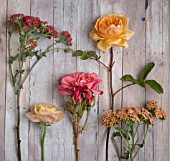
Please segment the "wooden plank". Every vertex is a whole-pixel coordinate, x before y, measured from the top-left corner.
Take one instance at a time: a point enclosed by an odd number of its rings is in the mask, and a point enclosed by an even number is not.
[[[52,154],[52,158],[54,158],[57,160],[68,161],[66,160],[74,161],[75,159],[74,143],[73,138],[72,124],[69,113],[65,110],[65,102],[68,98],[69,97],[63,98],[64,97],[59,94],[58,88],[57,88],[59,84],[58,80],[65,75],[68,74],[76,72],[76,59],[72,58],[72,54],[70,53],[65,53],[62,51],[55,51],[54,54],[53,76],[53,104],[65,111],[65,118],[54,127],[53,126],[52,136],[54,137],[52,147],[53,145]],[[65,30],[69,32],[73,38],[73,46],[71,47],[74,51],[76,49],[76,45],[77,29],[78,28],[77,24],[78,18],[77,11],[78,1],[64,0],[63,1],[59,0],[55,0],[54,3],[54,24],[56,29],[60,32]]]
[[[136,78],[138,77],[142,70],[145,66],[145,21],[142,21],[142,19],[145,15],[145,3],[144,1],[132,0],[131,2],[127,4],[124,8],[125,13],[123,13],[129,17],[129,24],[128,28],[132,30],[135,33],[133,37],[128,41],[129,47],[128,49],[124,49],[123,52],[123,75],[128,74],[130,74]],[[122,107],[143,107],[145,104],[145,90],[142,88],[136,85],[137,86],[128,87],[127,89],[123,90],[123,102]],[[141,149],[138,155],[135,159],[137,161],[143,161],[144,159],[144,149],[145,148]],[[139,140],[141,140],[143,136],[144,127],[143,126],[139,128]],[[129,83],[125,82],[127,83],[122,83],[125,85],[130,83],[128,82]]]
[[[78,13],[80,13],[78,17],[77,39],[77,48],[83,50],[96,50],[96,44],[95,47],[89,37],[89,33],[93,26],[92,19],[94,22],[96,18],[99,17],[98,2],[97,0],[90,0],[88,1],[81,1],[79,4],[78,9]],[[98,101],[98,97],[96,97],[96,103],[95,107],[92,108],[86,129],[80,137],[81,158],[82,161],[88,161],[86,160],[97,161],[98,159],[98,149],[97,151],[98,143],[98,107],[97,109]],[[77,59],[77,71],[80,72],[87,72],[91,73],[94,72],[99,75],[99,70],[98,65],[96,62],[92,61],[83,61],[79,59]],[[83,148],[86,147],[88,148]]]
[[[46,58],[44,58],[36,65],[31,74],[30,79],[30,105],[36,104],[39,103],[45,103],[52,104],[52,82],[53,62],[53,55],[51,51],[50,53],[48,53]],[[30,122],[29,139],[29,159],[30,161],[35,160],[41,160],[41,146],[40,142],[42,135],[43,131],[39,129],[39,124],[31,123]],[[49,24],[53,25],[53,0],[48,1],[42,0],[32,0],[31,3],[31,15],[39,18],[44,21],[48,21]],[[49,127],[47,129],[47,133],[45,143],[45,160],[52,160],[52,149],[51,151],[52,143],[52,129],[53,128]],[[42,50],[42,51],[54,41],[46,39],[39,42],[41,46],[39,46]],[[34,59],[30,61],[31,65],[34,61]]]
[[[158,82],[164,86],[165,90],[165,94],[161,96],[156,93],[155,93],[150,89],[148,89],[146,94],[147,101],[154,99],[158,100],[158,104],[161,106],[163,105],[167,106],[168,105],[166,94],[169,91],[166,91],[166,87],[169,86],[167,82],[169,78],[167,78],[165,69],[168,69],[168,65],[166,53],[167,52],[167,48],[166,44],[168,44],[167,41],[168,38],[165,33],[166,32],[168,27],[167,24],[168,18],[166,21],[164,16],[162,15],[166,16],[168,11],[167,7],[169,7],[162,3],[164,2],[162,1],[148,1],[148,6],[146,12],[146,58],[147,62],[151,61],[155,61],[156,66],[152,73],[151,72],[150,78],[155,78]],[[168,123],[156,119],[154,120],[155,124],[154,127],[150,129],[149,135],[147,138],[146,142],[148,142],[148,146],[145,146],[145,160],[151,160],[157,161],[168,160],[168,153],[166,149],[164,149],[168,147],[167,134],[167,130],[166,132],[165,127],[168,128]],[[167,109],[167,107],[163,108]]]
[[[16,99],[10,80],[9,70],[7,67],[7,78],[6,97],[6,117],[5,140],[5,160],[10,161],[17,160],[16,143],[15,127],[16,125]],[[21,93],[21,137],[22,143],[21,141],[22,152],[22,156],[23,156],[25,161],[29,160],[28,159],[28,128],[27,119],[25,118],[25,114],[28,109],[29,105],[29,80],[27,80],[24,85],[24,88]],[[9,16],[12,14],[18,13],[29,14],[30,12],[29,5],[30,7],[30,1],[25,0],[23,1],[8,0],[8,4],[7,9],[8,11],[7,16]],[[12,43],[11,47],[12,49],[12,53],[16,53],[17,52],[17,48],[15,47],[19,44],[16,41],[17,36],[15,35],[16,37],[11,40],[16,42]],[[15,69],[16,65],[14,68]]]
[[[99,141],[98,154],[98,160],[101,161],[105,160],[105,156],[106,132],[106,128],[102,126],[100,121],[103,116],[103,115],[107,113],[110,107],[109,99],[109,92],[110,92],[108,84],[108,77],[106,69],[101,66],[100,67],[100,76],[103,80],[103,82],[100,88],[104,90],[104,94],[100,97],[99,102],[99,136],[98,143]],[[122,48],[120,47],[113,47],[114,58],[115,62],[113,69],[113,79],[114,91],[115,91],[122,87],[122,81],[121,83],[120,79],[122,76]],[[124,14],[123,9],[123,2],[122,0],[118,2],[119,1],[113,0],[115,1],[100,1],[99,5],[101,14],[100,16],[102,16],[107,15],[111,13],[116,14]],[[112,127],[110,135],[109,148],[109,160],[112,160],[117,161],[118,159],[111,140],[111,134],[113,133],[113,129]],[[121,108],[122,93],[120,91],[120,93],[115,99],[115,110],[117,110]],[[100,52],[101,59],[104,63],[109,64],[109,60],[110,56],[109,55],[109,51],[105,53]],[[117,140],[118,143],[121,149],[120,143],[121,145],[121,140]]]
[[[0,98],[0,127],[1,131],[0,136],[0,156],[1,160],[5,160],[5,116],[6,98],[6,51],[7,53],[6,48],[7,45],[6,40],[7,42],[6,35],[6,30],[4,22],[6,21],[6,1],[4,0],[1,5],[0,10],[0,15],[2,15],[2,18],[0,20],[0,29],[1,27],[0,34],[1,36],[0,41],[0,66],[1,64],[0,73],[1,77],[0,78],[0,87],[1,91],[0,96],[1,100]]]
[[[162,154],[161,160],[170,160],[170,147],[169,149],[170,141],[170,137],[168,129],[170,129],[170,117],[169,119],[170,113],[169,106],[170,104],[169,99],[169,95],[170,87],[168,81],[169,83],[170,73],[170,65],[169,52],[170,46],[169,48],[170,40],[169,42],[170,36],[168,38],[168,31],[170,31],[170,27],[169,29],[170,23],[170,19],[167,19],[168,16],[169,18],[170,12],[169,7],[168,7],[170,4],[170,2],[165,0],[162,0],[162,39],[162,55],[163,69],[162,75],[163,79],[162,81],[164,89],[164,93],[162,96],[162,102],[161,104],[163,108],[167,113],[167,120],[162,123],[162,128],[161,134],[159,130],[159,136],[160,134],[161,136],[163,132],[163,141],[158,145],[162,144],[162,150],[163,156]],[[169,33],[170,35],[170,32]]]

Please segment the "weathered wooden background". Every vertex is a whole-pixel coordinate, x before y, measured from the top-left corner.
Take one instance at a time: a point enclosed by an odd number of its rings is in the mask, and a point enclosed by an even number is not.
[[[170,92],[169,87],[169,78],[170,74],[169,65],[170,61],[168,36],[169,16],[168,0],[0,0],[0,161],[17,161],[16,156],[16,139],[14,134],[16,122],[16,104],[12,87],[11,87],[7,62],[7,30],[5,26],[5,22],[8,16],[15,13],[22,13],[39,17],[54,25],[58,31],[67,30],[70,32],[73,38],[73,49],[92,50],[96,50],[102,57],[102,61],[108,62],[109,54],[100,52],[96,47],[96,43],[91,40],[88,35],[98,17],[111,13],[126,14],[130,20],[128,28],[136,32],[129,42],[130,48],[126,49],[118,48],[114,48],[114,58],[116,62],[114,69],[114,78],[113,82],[115,90],[121,87],[124,84],[119,80],[123,74],[130,73],[137,76],[147,62],[154,61],[157,65],[149,76],[156,79],[163,85],[165,91],[163,95],[159,95],[149,89],[145,90],[139,87],[134,87],[126,89],[116,97],[116,109],[128,106],[143,106],[147,100],[157,99],[162,107],[170,114],[169,105],[169,96]],[[64,108],[64,99],[59,94],[57,89],[58,83],[58,78],[66,74],[77,71],[96,72],[103,80],[103,84],[99,87],[106,92],[98,99],[96,105],[91,114],[88,124],[87,130],[80,139],[81,149],[81,161],[105,161],[105,139],[106,129],[100,125],[100,118],[106,113],[109,108],[108,94],[107,89],[107,74],[104,68],[92,61],[82,61],[62,52],[51,52],[48,57],[43,59],[32,72],[30,77],[26,81],[22,95],[22,121],[21,125],[22,149],[23,161],[41,161],[41,154],[40,140],[42,133],[38,124],[31,123],[25,118],[25,114],[29,109],[30,106],[36,103],[49,103]],[[72,129],[71,122],[67,113],[65,119],[49,128],[46,139],[46,161],[75,161]],[[149,129],[149,133],[147,137],[146,144],[136,160],[139,161],[170,161],[170,123],[169,118],[165,121],[155,120],[155,126]],[[117,161],[113,146],[110,142],[110,161]],[[47,46],[45,42],[42,46]]]

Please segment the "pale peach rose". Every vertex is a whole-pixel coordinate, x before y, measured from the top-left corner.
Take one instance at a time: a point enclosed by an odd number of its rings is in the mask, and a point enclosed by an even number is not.
[[[58,108],[57,108],[54,106],[47,104],[36,104],[31,107],[31,112],[26,113],[26,117],[33,122],[40,122],[47,123],[51,124],[59,121],[64,117],[63,112]]]
[[[129,40],[134,34],[134,32],[126,28],[128,24],[128,17],[121,15],[114,14],[110,14],[110,15],[102,17],[98,19],[93,30],[89,34],[92,39],[96,41],[100,41],[98,43],[98,48],[104,52],[111,48],[113,46],[121,46],[127,48],[128,48],[128,45],[126,40]]]

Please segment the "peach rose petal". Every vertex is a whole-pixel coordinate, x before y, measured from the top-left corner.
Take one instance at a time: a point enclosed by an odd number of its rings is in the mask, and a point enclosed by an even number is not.
[[[124,30],[123,33],[118,37],[128,40],[134,35],[134,32],[128,29]]]
[[[111,44],[110,46],[106,40],[100,40],[97,45],[99,49],[103,51],[104,52],[105,52],[113,46]]]
[[[105,39],[100,37],[95,29],[93,29],[89,34],[90,37],[95,41],[102,39]]]
[[[64,116],[61,110],[57,108],[54,106],[47,104],[37,104],[33,106],[32,105],[31,112],[26,113],[26,117],[33,122],[42,122],[51,124],[57,122],[61,120]]]
[[[27,114],[26,112],[26,117],[33,122],[40,122],[39,118],[35,115],[30,112],[28,112]]]
[[[111,48],[113,46],[121,46],[127,48],[128,46],[126,40],[129,40],[134,34],[134,32],[126,28],[128,24],[129,18],[123,15],[113,14],[109,14],[111,15],[104,16],[100,18],[96,21],[95,28],[90,32],[90,36],[93,40],[97,41],[100,40],[98,43],[98,48],[104,52]]]
[[[125,48],[128,48],[129,47],[127,41],[125,39],[120,38],[118,39],[109,40],[108,42],[108,45],[115,46],[113,45],[117,46],[121,46]]]

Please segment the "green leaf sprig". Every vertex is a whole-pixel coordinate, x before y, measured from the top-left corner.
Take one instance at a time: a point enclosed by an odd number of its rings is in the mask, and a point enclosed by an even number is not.
[[[126,81],[128,81],[138,85],[144,88],[146,88],[146,85],[148,85],[159,94],[162,94],[163,93],[163,89],[161,85],[155,80],[146,80],[146,79],[148,75],[152,70],[154,68],[155,64],[154,62],[150,62],[145,68],[141,74],[140,75],[138,79],[136,79],[131,75],[127,74],[122,77],[121,80]]]

